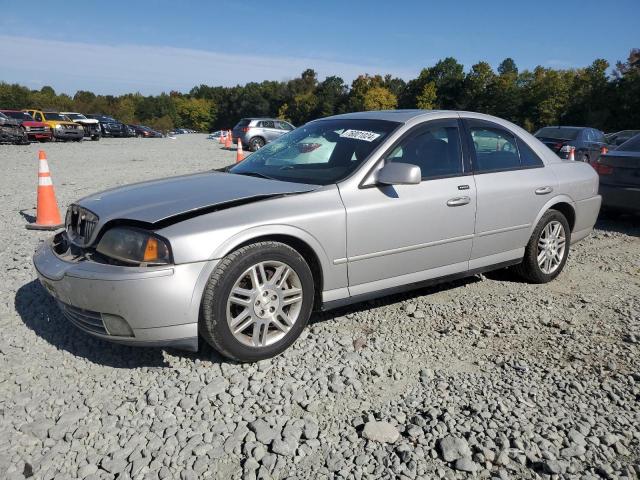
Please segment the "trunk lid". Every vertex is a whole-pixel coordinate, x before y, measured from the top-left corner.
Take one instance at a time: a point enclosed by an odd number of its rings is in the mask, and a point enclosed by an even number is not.
[[[604,184],[624,186],[640,187],[640,152],[614,150],[604,155],[601,155],[599,161],[594,165],[600,176],[600,182]]]

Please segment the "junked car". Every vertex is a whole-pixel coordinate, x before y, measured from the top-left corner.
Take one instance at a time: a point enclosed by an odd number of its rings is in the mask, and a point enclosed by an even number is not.
[[[565,267],[570,246],[590,234],[600,209],[597,174],[589,164],[562,160],[526,131],[507,121],[481,114],[450,111],[402,110],[346,114],[313,121],[279,138],[228,169],[164,179],[115,188],[76,201],[66,212],[66,229],[41,245],[33,257],[41,283],[57,300],[67,319],[84,331],[99,338],[127,344],[197,349],[201,337],[225,356],[242,361],[254,361],[277,355],[291,345],[303,330],[313,310],[331,308],[408,289],[510,266],[529,282],[542,283],[555,279]]]
[[[0,111],[0,143],[23,144],[29,144],[29,139],[25,130],[21,128],[21,124],[19,120],[9,117]]]
[[[37,122],[43,122],[50,127],[54,140],[69,141],[67,140],[80,141],[84,138],[84,130],[82,126],[72,121],[67,117],[59,112],[36,110],[32,109],[23,110],[30,114]]]
[[[40,141],[48,141],[52,139],[51,128],[46,123],[34,120],[34,118],[27,112],[16,110],[0,110],[0,112],[10,118],[17,120],[22,128],[25,132],[29,140]]]
[[[88,118],[84,115],[80,113],[74,112],[61,112],[61,114],[65,116],[75,123],[76,123],[82,126],[84,130],[84,136],[89,138],[94,141],[100,140],[101,136],[101,129],[100,124],[98,120],[92,118]]]

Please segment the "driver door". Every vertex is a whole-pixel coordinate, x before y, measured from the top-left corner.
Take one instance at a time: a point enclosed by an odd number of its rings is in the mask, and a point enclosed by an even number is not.
[[[473,177],[465,167],[460,131],[457,119],[429,121],[409,131],[384,157],[384,162],[397,162],[414,164],[421,168],[422,182],[416,185],[379,185],[352,190],[340,189],[347,216],[347,257],[350,295],[357,295],[467,271],[474,231],[476,204],[476,190]]]

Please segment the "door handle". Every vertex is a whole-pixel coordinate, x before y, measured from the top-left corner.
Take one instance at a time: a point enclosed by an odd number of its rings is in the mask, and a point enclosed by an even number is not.
[[[546,187],[541,187],[536,189],[535,192],[536,195],[544,195],[553,192],[553,188],[549,186],[544,186]]]
[[[451,199],[447,201],[447,206],[453,207],[465,205],[470,203],[471,199],[467,196],[462,196],[464,197],[456,197]]]

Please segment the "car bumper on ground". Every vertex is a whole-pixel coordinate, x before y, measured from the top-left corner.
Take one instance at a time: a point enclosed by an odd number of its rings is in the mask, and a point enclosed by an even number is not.
[[[164,346],[196,351],[198,347],[198,317],[200,296],[196,294],[196,286],[202,284],[201,274],[208,272],[209,262],[204,262],[148,268],[127,267],[104,264],[87,260],[74,262],[62,258],[54,252],[52,240],[40,244],[33,258],[40,282],[58,302],[66,318],[74,325],[90,335],[109,341],[128,345],[145,346]]]
[[[629,187],[608,185],[600,183],[599,192],[602,197],[602,203],[603,207],[611,208],[628,211],[640,211],[640,187]]]

